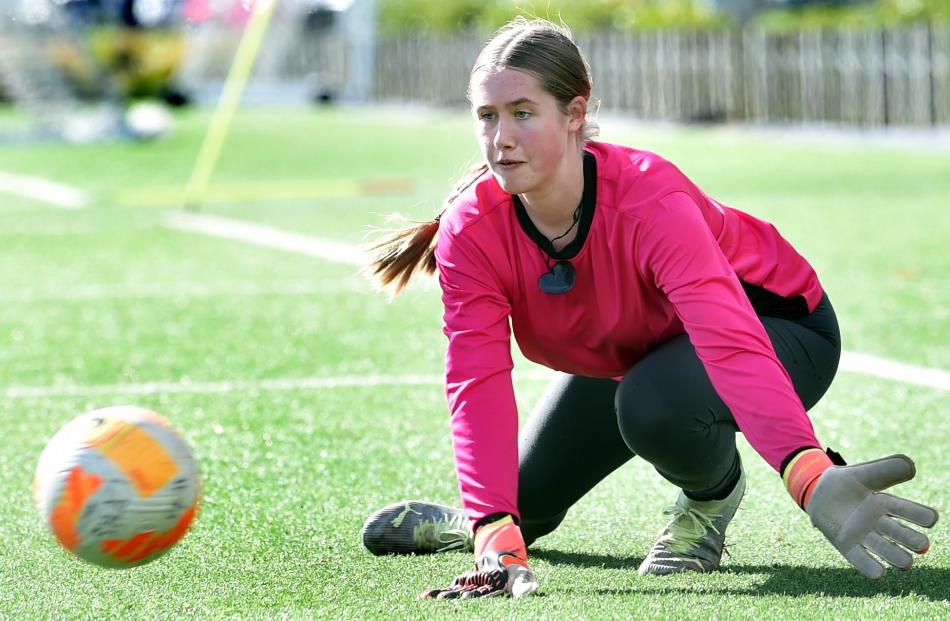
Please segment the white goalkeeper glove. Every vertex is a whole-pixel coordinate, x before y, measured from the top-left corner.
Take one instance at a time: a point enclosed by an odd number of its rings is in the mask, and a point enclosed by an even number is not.
[[[836,466],[821,449],[810,449],[796,456],[785,470],[786,486],[793,497],[808,514],[812,523],[852,565],[868,578],[877,579],[884,575],[885,567],[877,558],[898,569],[909,570],[913,563],[913,555],[907,550],[924,555],[931,546],[927,536],[899,521],[905,520],[930,529],[938,519],[938,512],[931,507],[884,492],[892,486],[912,479],[915,475],[914,462],[906,456],[898,455],[847,466]]]

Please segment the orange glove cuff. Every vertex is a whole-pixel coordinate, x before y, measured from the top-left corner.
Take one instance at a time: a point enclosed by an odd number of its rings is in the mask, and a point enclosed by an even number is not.
[[[519,528],[514,522],[510,515],[502,519],[488,524],[479,528],[475,534],[474,543],[474,548],[476,559],[489,555],[497,555],[500,565],[506,567],[515,564],[527,567],[527,553],[525,544]]]
[[[813,489],[819,478],[826,470],[834,465],[829,456],[822,449],[814,448],[800,452],[787,466],[783,477],[785,485],[791,496],[802,509],[806,509]]]

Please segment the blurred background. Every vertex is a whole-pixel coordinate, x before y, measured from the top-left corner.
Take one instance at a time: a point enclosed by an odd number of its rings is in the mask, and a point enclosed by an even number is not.
[[[415,595],[464,569],[458,556],[372,558],[357,539],[368,514],[403,497],[459,502],[443,387],[445,342],[437,283],[422,279],[391,303],[361,276],[359,244],[393,212],[429,221],[453,183],[479,156],[465,95],[470,65],[493,30],[518,13],[568,23],[592,65],[602,138],[666,156],[715,199],[773,223],[816,269],[838,312],[845,351],[836,383],[810,414],[822,441],[855,462],[904,451],[915,459],[919,474],[901,493],[945,510],[950,504],[950,425],[946,425],[950,370],[950,0],[789,1],[739,0],[231,0],[0,0],[0,430],[0,539],[17,552],[0,555],[0,619],[215,618],[458,619],[459,608],[430,608]],[[631,614],[660,618],[730,618],[947,619],[950,558],[946,518],[934,529],[933,549],[914,569],[871,583],[850,570],[791,501],[773,470],[741,442],[752,490],[731,532],[730,572],[658,586],[630,572],[653,541],[670,488],[644,460],[633,460],[581,501],[535,557],[547,596],[516,606],[489,600],[467,617],[631,619]],[[206,481],[201,511],[192,532],[165,559],[133,572],[94,571],[65,557],[32,507],[31,481],[37,458],[52,433],[83,411],[131,402],[167,415],[193,445]],[[551,375],[512,352],[520,413],[529,413]]]
[[[475,55],[491,31],[518,13],[565,21],[574,31],[593,68],[596,94],[604,109],[639,119],[680,122],[833,125],[858,128],[947,126],[950,122],[950,0],[456,0],[279,0],[243,98],[244,103],[312,103],[316,105],[402,103],[463,108],[467,75]],[[254,0],[0,0],[0,101],[19,110],[31,136],[82,141],[104,137],[153,137],[169,124],[160,112],[168,107],[213,104],[220,93]],[[160,102],[135,116],[128,114],[135,102]]]

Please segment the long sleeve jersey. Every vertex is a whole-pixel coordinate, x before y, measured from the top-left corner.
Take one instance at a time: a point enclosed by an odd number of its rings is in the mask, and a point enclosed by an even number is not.
[[[765,304],[785,312],[799,308],[802,315],[816,309],[823,292],[814,270],[770,224],[711,199],[672,164],[653,153],[592,141],[585,147],[586,169],[596,168],[594,180],[585,173],[585,197],[594,198],[584,211],[570,261],[577,274],[571,291],[556,296],[539,289],[538,277],[548,271],[551,260],[540,248],[538,236],[519,204],[487,172],[454,201],[442,216],[435,250],[444,307],[444,331],[448,339],[446,358],[446,393],[450,412],[457,474],[463,505],[472,521],[501,511],[517,516],[518,418],[512,381],[511,334],[527,359],[559,371],[593,377],[620,378],[657,345],[686,332],[713,385],[753,448],[777,471],[784,457],[804,446],[819,446],[812,425],[756,314]]]

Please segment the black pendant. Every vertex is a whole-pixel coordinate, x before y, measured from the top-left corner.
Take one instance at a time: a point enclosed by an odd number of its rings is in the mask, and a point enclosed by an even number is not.
[[[538,280],[538,284],[541,291],[548,294],[557,295],[567,293],[573,288],[576,278],[576,272],[572,265],[569,261],[563,260],[554,264],[549,271],[541,275]]]

